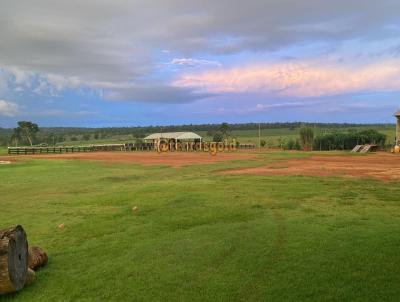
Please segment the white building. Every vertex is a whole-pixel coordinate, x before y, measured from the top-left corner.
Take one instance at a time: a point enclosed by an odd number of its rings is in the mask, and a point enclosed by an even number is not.
[[[162,142],[175,145],[175,147],[180,143],[199,143],[201,147],[202,139],[202,137],[197,134],[193,132],[167,132],[163,133],[155,133],[148,136],[143,139],[147,143],[153,143],[156,149],[160,142]]]

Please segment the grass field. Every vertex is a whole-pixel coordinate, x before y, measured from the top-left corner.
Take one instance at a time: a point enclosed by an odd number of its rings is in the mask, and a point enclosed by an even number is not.
[[[29,242],[42,247],[49,253],[49,265],[38,272],[35,283],[16,295],[0,298],[2,301],[397,301],[400,294],[400,218],[399,205],[400,187],[396,184],[370,180],[289,176],[221,175],[215,171],[265,163],[284,158],[308,156],[302,153],[276,153],[260,155],[260,161],[237,161],[173,168],[165,166],[146,166],[65,160],[25,160],[21,163],[0,166],[0,228],[22,223],[27,232]],[[66,224],[64,231],[56,227],[61,223]]]
[[[7,148],[5,147],[0,146],[0,155],[6,155],[7,153]]]

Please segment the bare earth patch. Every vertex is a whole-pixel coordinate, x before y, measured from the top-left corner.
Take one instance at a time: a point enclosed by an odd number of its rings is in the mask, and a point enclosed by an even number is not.
[[[87,160],[92,161],[118,162],[125,163],[134,163],[146,165],[168,165],[174,167],[196,164],[205,164],[223,161],[252,159],[256,158],[256,154],[230,153],[219,153],[214,156],[204,152],[173,152],[159,153],[149,151],[151,152],[104,152],[82,153],[56,154],[29,155],[13,156],[5,156],[3,160],[10,160],[14,161],[20,158],[49,159]]]
[[[291,159],[286,161],[275,162],[265,166],[252,168],[246,168],[224,171],[225,174],[250,174],[265,175],[269,176],[274,175],[293,175],[316,176],[337,176],[361,178],[373,178],[386,181],[396,181],[400,180],[400,156],[387,153],[379,153],[375,154],[370,154],[366,156],[344,156],[316,155],[306,158]]]

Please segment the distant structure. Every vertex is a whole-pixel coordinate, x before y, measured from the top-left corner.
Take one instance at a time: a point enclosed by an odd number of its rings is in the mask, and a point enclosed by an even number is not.
[[[398,111],[393,115],[397,118],[396,129],[396,135],[395,144],[396,146],[400,146],[400,110]]]
[[[171,143],[176,146],[180,143],[186,143],[190,142],[197,143],[202,143],[202,137],[197,134],[193,132],[168,132],[164,133],[155,133],[148,136],[143,139],[147,143],[151,143],[153,147],[153,148],[157,148],[158,144],[163,141],[169,144],[171,144]]]

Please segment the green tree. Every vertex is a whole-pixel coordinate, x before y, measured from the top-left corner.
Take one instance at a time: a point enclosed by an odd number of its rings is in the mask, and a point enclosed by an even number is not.
[[[49,133],[45,139],[45,140],[48,145],[52,145],[54,146],[56,142],[56,135],[53,133]]]
[[[279,148],[283,150],[286,143],[286,139],[284,137],[280,137],[279,136],[278,141]]]
[[[21,136],[25,138],[32,147],[33,144],[33,140],[35,135],[39,130],[39,129],[38,125],[29,121],[19,121],[18,124],[18,128],[17,128]]]
[[[63,134],[59,134],[56,138],[56,142],[62,142],[66,141],[66,139],[64,135]]]
[[[290,150],[296,149],[295,148],[295,142],[293,138],[290,138],[287,142],[285,148],[285,149]]]
[[[211,137],[215,136],[214,135],[214,131],[210,130],[209,129],[206,133],[206,136]]]
[[[265,147],[267,143],[263,138],[260,142],[261,147]]]
[[[217,134],[214,134],[213,138],[213,142],[222,142],[224,140],[224,136],[220,133],[215,133]]]
[[[312,151],[314,142],[314,131],[311,127],[307,126],[302,126],[300,130],[300,144],[303,150],[306,151]]]
[[[301,150],[301,146],[298,139],[297,138],[294,145],[294,149],[297,150]]]
[[[14,127],[13,132],[10,139],[11,143],[11,145],[18,146],[19,142],[21,139],[21,129],[19,128],[15,128]]]
[[[230,134],[230,128],[228,123],[225,122],[220,125],[219,129],[223,137],[224,138],[228,138],[228,137]]]

